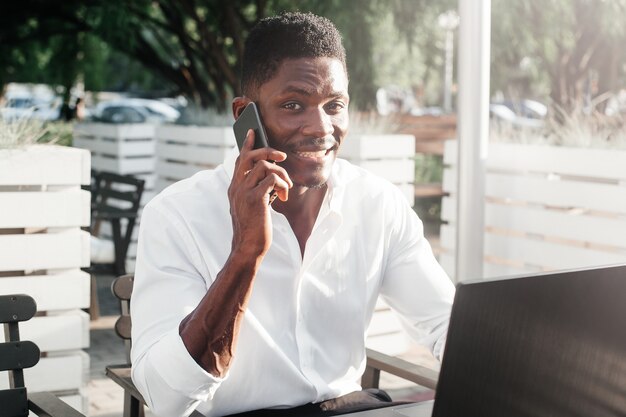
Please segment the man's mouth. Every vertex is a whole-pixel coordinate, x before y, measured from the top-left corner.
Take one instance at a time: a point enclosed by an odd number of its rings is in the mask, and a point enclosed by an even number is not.
[[[318,159],[323,158],[331,152],[335,147],[330,147],[332,148],[318,150],[314,151],[294,151],[294,154],[302,158],[307,158]]]
[[[318,139],[307,143],[302,143],[292,149],[292,153],[299,158],[319,160],[324,158],[329,155],[332,151],[337,149],[338,145],[335,140],[327,139]]]

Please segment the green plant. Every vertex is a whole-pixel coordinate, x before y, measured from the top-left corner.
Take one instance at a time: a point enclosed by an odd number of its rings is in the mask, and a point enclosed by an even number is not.
[[[415,184],[440,184],[443,180],[443,157],[439,155],[425,154],[415,154]],[[415,199],[414,210],[425,224],[433,227],[441,222],[441,195],[434,195],[432,196],[420,197]]]
[[[41,121],[34,120],[26,118],[19,118],[15,120],[7,121],[1,118],[0,119],[0,148],[3,149],[17,148],[34,144],[39,142],[49,134],[48,130]]]
[[[47,130],[45,135],[41,138],[40,143],[53,143],[57,145],[66,146],[72,146],[73,133],[73,129],[74,123],[70,122],[60,121],[56,121],[52,122],[47,122],[45,126]]]
[[[71,146],[72,142],[72,135],[73,123],[59,121],[49,122],[44,122],[40,120],[24,117],[19,118],[12,120],[5,120],[0,117],[0,149],[18,148],[35,144],[47,143],[65,146]]]
[[[443,159],[441,155],[421,154],[415,154],[415,184],[424,184],[441,183],[443,178]]]

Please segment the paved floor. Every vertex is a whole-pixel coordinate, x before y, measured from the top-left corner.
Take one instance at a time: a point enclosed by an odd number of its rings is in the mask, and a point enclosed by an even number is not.
[[[105,365],[125,363],[125,353],[123,341],[115,334],[113,328],[115,321],[120,314],[119,305],[110,291],[110,285],[115,277],[99,275],[96,279],[98,297],[101,317],[97,320],[91,322],[90,331],[90,348],[86,350],[90,356],[90,369],[88,387],[89,409],[89,416],[118,417],[122,415],[123,409],[123,392],[121,388],[105,376]]]
[[[90,348],[86,350],[90,356],[90,378],[88,384],[89,408],[89,417],[121,417],[123,410],[123,392],[120,387],[106,377],[104,369],[106,365],[126,363],[124,345],[121,339],[114,333],[113,326],[120,312],[118,303],[109,290],[114,277],[99,275],[96,280],[98,297],[101,317],[97,320],[91,322],[90,337],[91,341]],[[432,398],[433,392],[418,387],[408,382],[386,374],[381,374],[381,388],[386,389],[394,399],[408,399],[417,401]],[[437,364],[426,350],[418,348],[413,348],[402,357],[412,362],[433,367]]]

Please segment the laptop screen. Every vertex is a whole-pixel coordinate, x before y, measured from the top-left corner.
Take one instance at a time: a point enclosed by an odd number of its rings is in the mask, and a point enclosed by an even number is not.
[[[433,413],[433,417],[456,417],[579,416],[583,417],[626,416],[626,266],[616,266],[509,279],[460,284],[456,295]]]

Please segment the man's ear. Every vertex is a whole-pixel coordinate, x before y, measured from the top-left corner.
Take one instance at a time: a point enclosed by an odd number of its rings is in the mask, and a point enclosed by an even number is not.
[[[235,119],[238,119],[240,115],[248,104],[252,101],[250,98],[243,96],[245,97],[237,97],[233,99],[232,106],[233,115]]]

